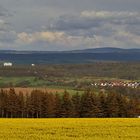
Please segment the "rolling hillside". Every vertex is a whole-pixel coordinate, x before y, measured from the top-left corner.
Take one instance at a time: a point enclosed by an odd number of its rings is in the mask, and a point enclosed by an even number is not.
[[[17,64],[29,64],[33,63],[38,64],[54,64],[77,63],[91,63],[95,61],[140,61],[140,49],[129,49],[111,48],[96,48],[94,49],[79,50],[69,51],[58,51],[53,52],[45,51],[46,52],[36,51],[0,51],[0,61],[1,63],[9,61],[14,63]]]

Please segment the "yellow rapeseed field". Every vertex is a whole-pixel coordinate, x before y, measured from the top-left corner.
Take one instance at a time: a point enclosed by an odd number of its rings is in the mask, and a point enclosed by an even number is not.
[[[77,118],[79,119],[0,119],[0,139],[3,140],[140,140],[140,119],[81,119]]]

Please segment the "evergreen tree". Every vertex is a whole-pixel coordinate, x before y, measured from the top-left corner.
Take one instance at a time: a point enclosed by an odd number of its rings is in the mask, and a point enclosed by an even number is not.
[[[106,94],[102,93],[99,93],[98,97],[99,99],[99,105],[100,113],[100,117],[105,118],[103,117],[107,117],[107,107],[106,98]]]
[[[60,118],[61,116],[61,103],[62,101],[59,94],[56,94],[55,97],[55,109],[54,107],[55,112],[55,116],[56,118]]]
[[[127,117],[127,101],[126,97],[122,96],[124,95],[118,94],[117,93],[116,99],[117,97],[118,107],[118,116],[116,117],[124,117],[122,118]]]
[[[16,94],[14,89],[12,88],[11,87],[8,93],[7,109],[8,113],[8,117],[13,118],[17,116],[18,104],[18,98],[17,94]]]
[[[116,96],[116,94],[111,93],[109,94],[108,95],[106,100],[107,108],[107,112],[106,110],[107,116],[105,117],[118,117],[119,107],[118,102]]]
[[[81,117],[98,117],[100,112],[99,106],[97,105],[99,105],[95,94],[90,91],[88,91],[82,95],[81,104]]]
[[[8,91],[4,90],[0,90],[0,117],[8,117],[13,118],[17,117],[38,118],[49,118],[58,117],[56,118],[63,117],[67,118],[70,117],[85,117],[89,118],[98,117],[136,117],[140,115],[140,102],[139,98],[135,98],[139,96],[137,96],[131,97],[117,93],[107,93],[109,94],[103,93],[95,94],[89,90],[87,90],[84,94],[80,95],[77,93],[71,96],[70,95],[66,90],[63,95],[63,96],[58,95],[60,94],[56,94],[45,92],[43,92],[39,90],[34,90],[30,93],[26,93],[25,97],[22,92],[16,93],[14,89],[12,88]]]
[[[72,116],[76,118],[80,117],[80,113],[81,103],[81,98],[78,92],[72,96],[73,107],[73,111],[74,115],[73,113],[74,116]]]
[[[25,102],[24,97],[22,92],[20,90],[18,97],[18,103],[17,116],[23,118],[24,117],[25,109]]]
[[[50,93],[49,93],[46,100],[47,100],[46,106],[46,110],[47,114],[46,116],[47,118],[51,118],[55,117],[55,98],[54,94]]]
[[[126,107],[127,107],[127,112],[128,114],[127,115],[129,118],[136,117],[140,115],[140,104],[139,100],[135,99],[129,99],[129,101]]]
[[[65,91],[63,97],[62,98],[62,102],[60,114],[61,117],[70,118],[68,117],[73,117],[74,112],[73,111],[73,105],[70,95],[67,91]]]
[[[31,117],[39,118],[40,117],[41,107],[41,96],[40,95],[42,94],[41,91],[37,90],[33,90],[31,93],[30,98],[30,109]]]
[[[0,94],[0,117],[3,117],[1,118],[6,117],[7,111],[7,98],[8,100],[7,96],[7,92],[1,89]]]

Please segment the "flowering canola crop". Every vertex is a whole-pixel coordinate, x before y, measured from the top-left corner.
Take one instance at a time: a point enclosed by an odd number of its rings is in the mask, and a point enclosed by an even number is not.
[[[0,119],[0,140],[140,140],[140,119],[82,119],[76,118],[78,119]]]

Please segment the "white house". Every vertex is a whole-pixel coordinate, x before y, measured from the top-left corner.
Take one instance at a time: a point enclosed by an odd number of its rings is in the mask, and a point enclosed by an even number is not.
[[[13,64],[10,62],[5,62],[3,65],[6,67],[11,67]]]
[[[36,64],[31,64],[32,67],[36,66],[34,65]]]

